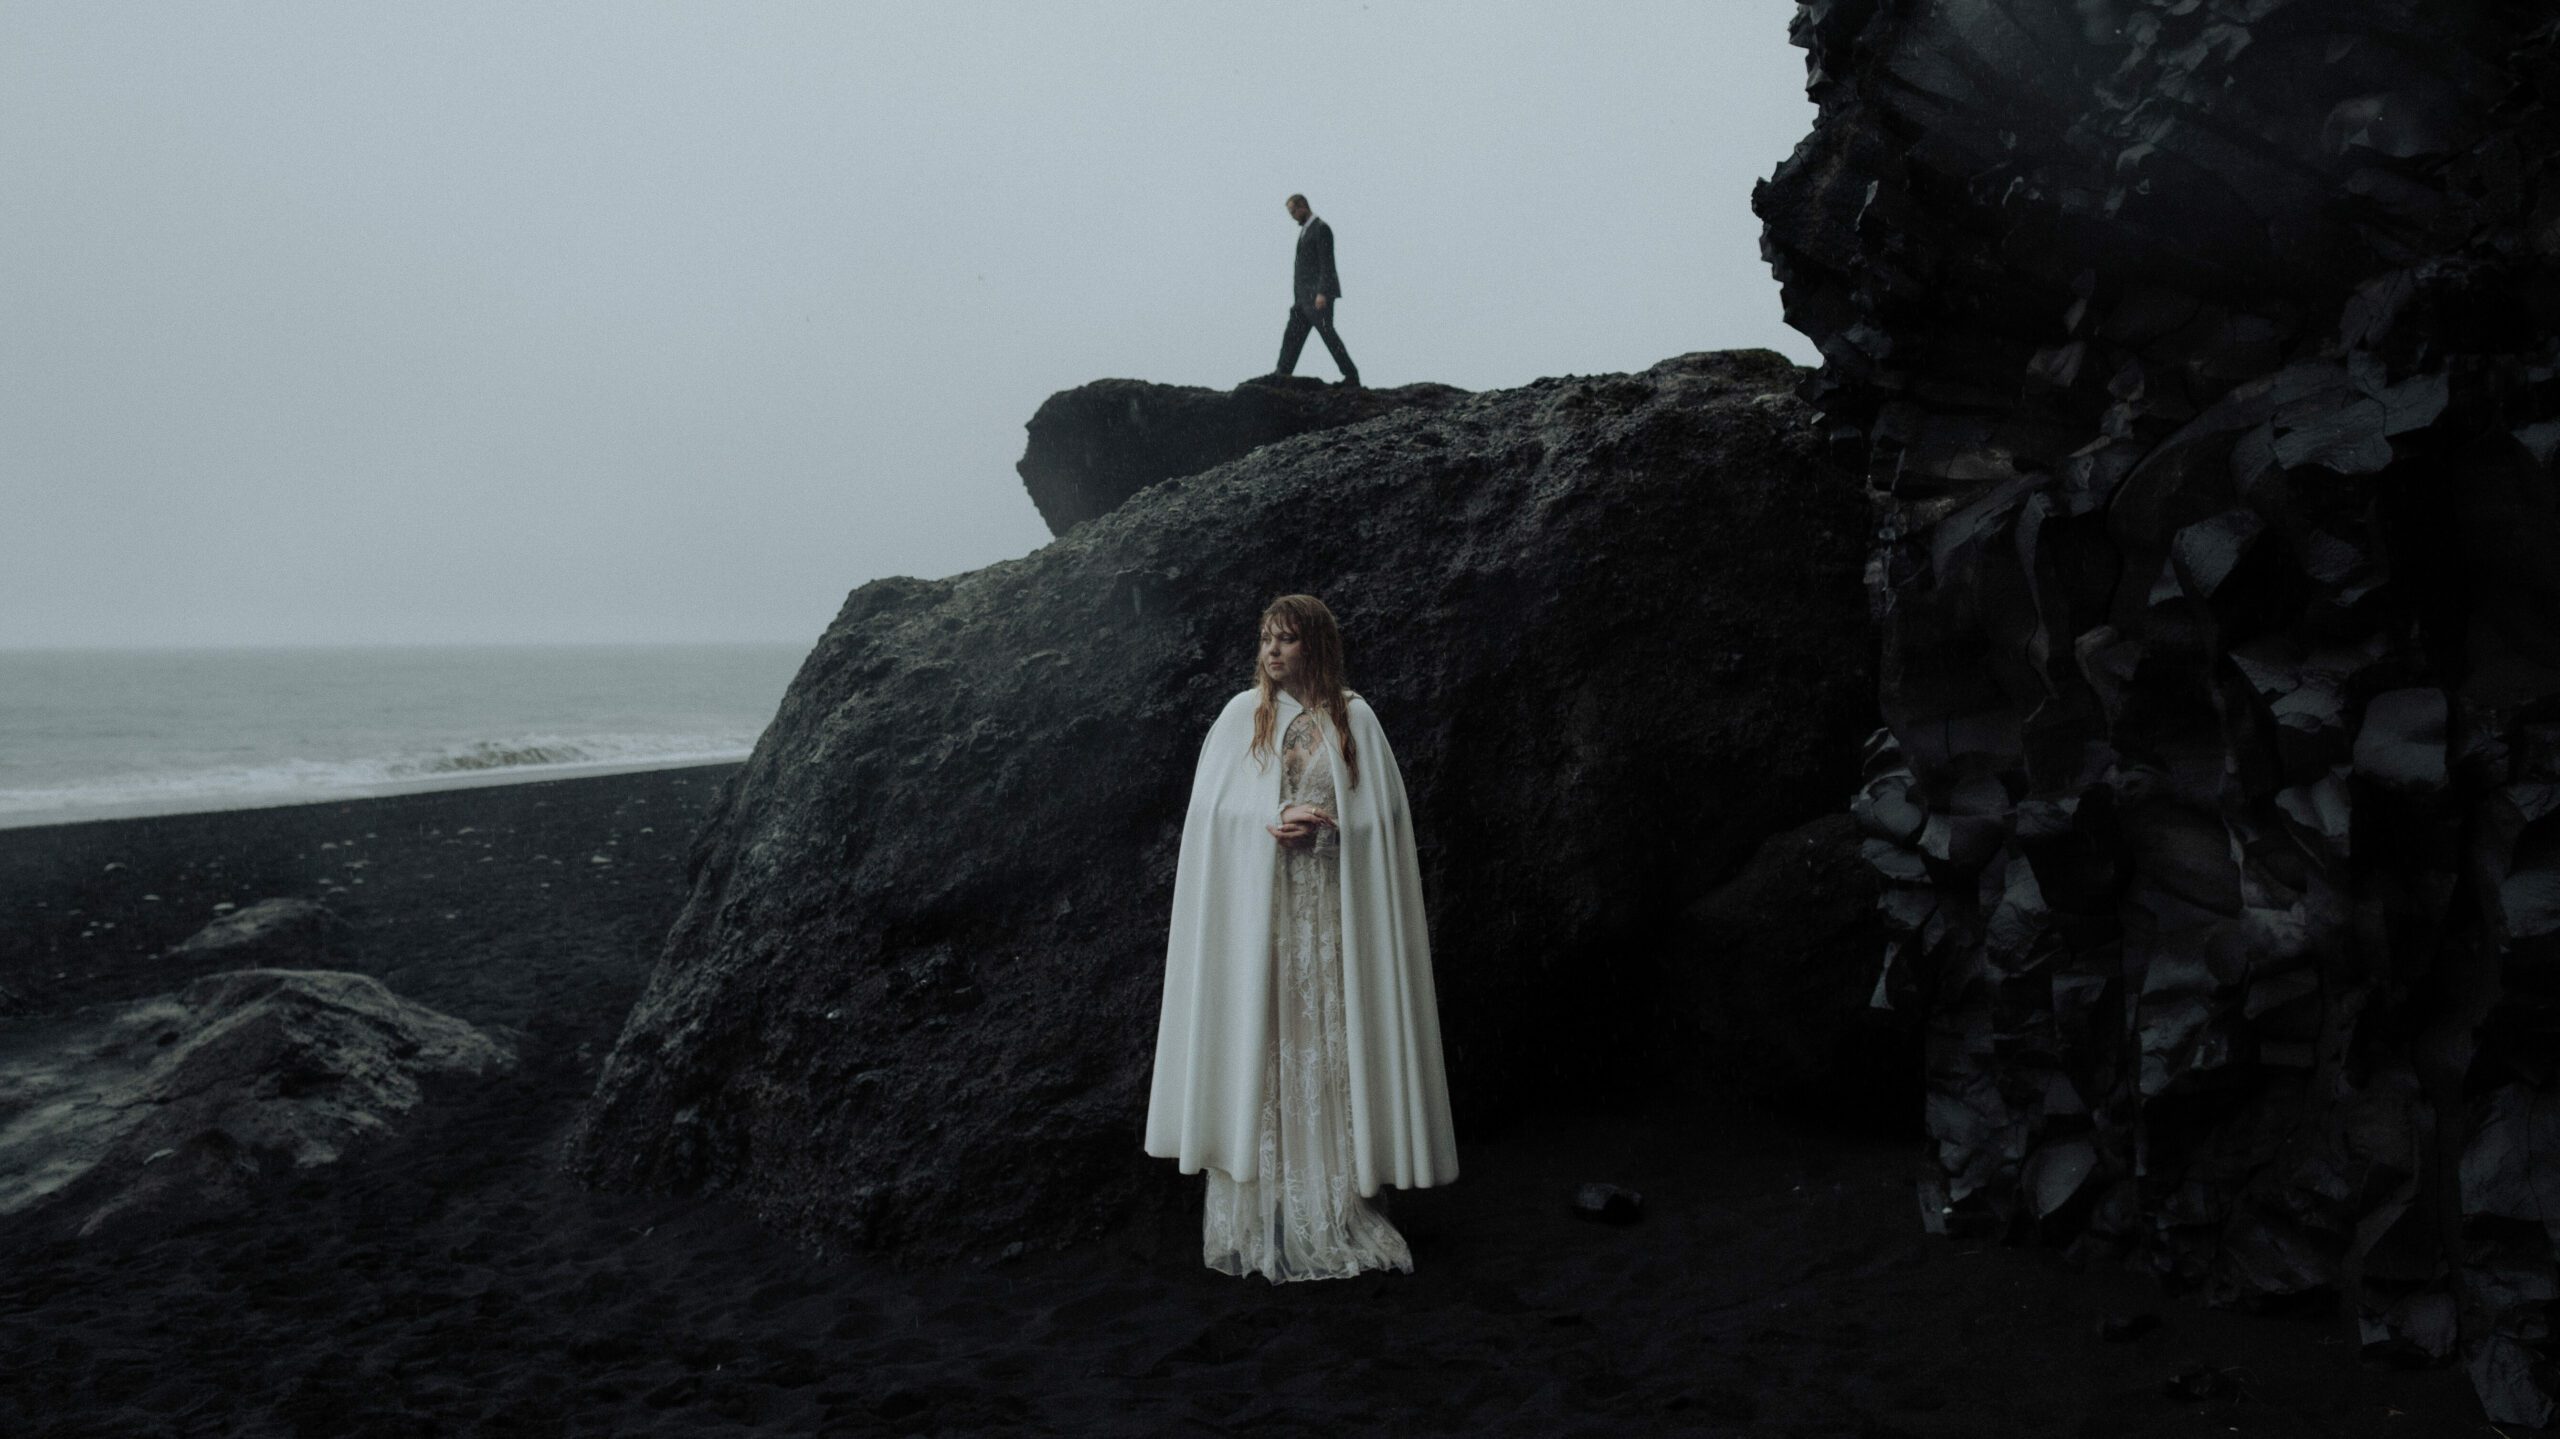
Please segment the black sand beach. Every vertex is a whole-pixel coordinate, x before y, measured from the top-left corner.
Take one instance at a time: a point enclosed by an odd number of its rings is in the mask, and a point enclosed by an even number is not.
[[[1465,1176],[1449,1188],[1394,1197],[1418,1272],[1275,1288],[1201,1267],[1195,1207],[1058,1252],[934,1268],[796,1251],[720,1200],[593,1194],[554,1174],[550,1159],[683,899],[685,840],[726,769],[715,766],[307,806],[0,832],[0,988],[20,1015],[165,991],[190,978],[161,955],[230,903],[294,894],[324,899],[355,926],[355,967],[420,1003],[525,1034],[515,1073],[432,1095],[394,1140],[274,1189],[256,1211],[109,1245],[0,1236],[0,1426],[8,1436],[1097,1433],[1759,1434],[1821,1436],[2492,1435],[2461,1371],[2366,1368],[2335,1316],[2213,1313],[2120,1270],[2071,1271],[2058,1255],[1925,1237],[1909,1185],[1920,1139],[1814,1132],[1762,1112],[1544,1117],[1495,1135],[1460,1129]],[[1576,1222],[1566,1203],[1588,1178],[1642,1190],[1649,1213],[1624,1230]],[[2229,1376],[2226,1398],[2173,1399],[2162,1382],[2203,1365]],[[2098,1337],[2105,1317],[2149,1313],[2160,1327],[2125,1343]]]

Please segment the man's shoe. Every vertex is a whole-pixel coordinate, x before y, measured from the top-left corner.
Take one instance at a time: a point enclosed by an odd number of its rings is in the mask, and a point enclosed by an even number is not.
[[[1354,389],[1365,388],[1357,375],[1353,374],[1344,376],[1339,383],[1341,388]]]

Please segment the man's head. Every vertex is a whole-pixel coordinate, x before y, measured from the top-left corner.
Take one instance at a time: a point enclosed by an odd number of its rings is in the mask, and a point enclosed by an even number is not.
[[[1285,205],[1288,212],[1296,222],[1303,224],[1308,220],[1312,213],[1304,194],[1292,194],[1287,198]]]

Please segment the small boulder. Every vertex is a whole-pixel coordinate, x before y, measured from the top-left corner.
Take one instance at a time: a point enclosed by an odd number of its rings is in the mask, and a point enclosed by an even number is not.
[[[1642,1194],[1611,1183],[1592,1182],[1583,1184],[1577,1190],[1572,1209],[1574,1216],[1584,1220],[1622,1226],[1634,1223],[1643,1216]]]
[[[2160,1383],[2160,1391],[2169,1398],[2190,1402],[2197,1402],[2234,1397],[2240,1388],[2235,1369],[2222,1369],[2204,1365],[2192,1365]]]
[[[16,1229],[41,1219],[86,1237],[111,1221],[198,1216],[240,1206],[262,1175],[324,1166],[386,1132],[422,1099],[421,1080],[444,1075],[479,1076],[514,1064],[510,1045],[457,1019],[402,999],[369,976],[339,971],[259,968],[207,974],[175,993],[37,1019],[0,1021],[0,1217]]]
[[[2161,1323],[2159,1314],[2148,1312],[2102,1316],[2096,1327],[2098,1337],[2105,1342],[2130,1342],[2158,1328]]]
[[[344,959],[351,953],[351,928],[344,919],[317,901],[298,898],[270,898],[221,916],[172,948],[172,955],[203,959],[228,967],[321,965]]]

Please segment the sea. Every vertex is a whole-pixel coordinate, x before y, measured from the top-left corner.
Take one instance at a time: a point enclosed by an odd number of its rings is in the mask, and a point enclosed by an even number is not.
[[[244,808],[742,760],[770,720],[808,646],[787,644],[595,645],[221,649],[0,650],[0,829],[93,819]]]

